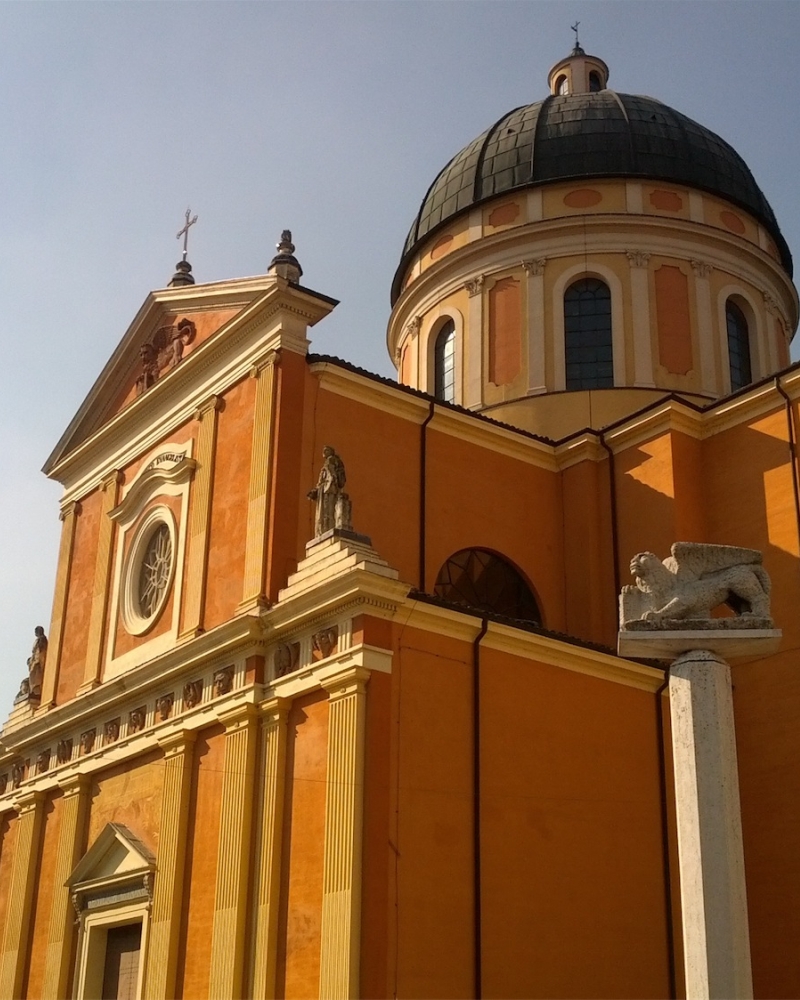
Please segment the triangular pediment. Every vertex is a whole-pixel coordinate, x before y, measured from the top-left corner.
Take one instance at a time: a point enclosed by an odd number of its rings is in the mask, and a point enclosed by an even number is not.
[[[49,475],[72,453],[123,412],[132,411],[156,390],[160,396],[171,385],[175,391],[187,368],[195,368],[215,350],[214,345],[223,345],[241,328],[249,325],[275,308],[276,301],[285,298],[294,300],[296,309],[311,326],[336,304],[335,300],[298,286],[289,287],[286,281],[272,274],[259,277],[158,290],[150,293],[114,352],[44,466],[43,471]]]
[[[73,890],[125,882],[155,870],[156,859],[150,850],[125,825],[109,823],[104,828],[68,878],[66,885]]]

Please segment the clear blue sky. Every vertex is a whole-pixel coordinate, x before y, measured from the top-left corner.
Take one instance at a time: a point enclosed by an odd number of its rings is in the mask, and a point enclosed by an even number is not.
[[[315,332],[313,349],[342,356],[387,375],[392,371],[385,347],[389,287],[409,225],[430,181],[451,156],[507,110],[546,97],[546,72],[573,44],[569,24],[579,19],[582,45],[609,63],[612,89],[655,96],[721,134],[742,153],[774,208],[790,247],[800,256],[798,51],[800,4],[793,2],[638,3],[590,2],[292,2],[258,3],[0,3],[0,301],[5,378],[0,401],[0,522],[3,534],[0,579],[0,720],[4,718],[23,675],[35,624],[49,625],[59,532],[58,487],[38,471],[150,289],[166,285],[180,254],[176,234],[188,204],[200,216],[190,239],[190,258],[198,282],[265,272],[281,228],[292,228],[306,284],[341,300],[340,306]]]

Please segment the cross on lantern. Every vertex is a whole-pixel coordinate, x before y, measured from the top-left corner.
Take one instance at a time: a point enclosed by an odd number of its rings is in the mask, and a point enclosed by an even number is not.
[[[177,234],[176,238],[180,239],[182,235],[184,237],[183,254],[182,260],[186,262],[188,249],[188,232],[190,227],[197,222],[198,218],[197,213],[190,219],[191,210],[188,207],[185,214],[185,225]]]

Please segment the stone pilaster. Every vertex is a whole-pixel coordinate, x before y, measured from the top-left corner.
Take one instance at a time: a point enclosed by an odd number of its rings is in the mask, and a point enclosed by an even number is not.
[[[188,553],[185,576],[186,586],[181,637],[193,635],[202,627],[205,601],[208,547],[218,411],[223,403],[219,397],[213,396],[196,411],[196,418],[200,424],[196,442],[196,467],[191,490],[191,510],[188,534]]]
[[[149,1000],[164,1000],[175,995],[175,987],[181,919],[189,805],[191,790],[193,749],[196,737],[194,732],[178,731],[159,741],[164,753],[164,774],[158,859],[158,876],[155,880],[144,995]]]
[[[104,629],[108,602],[113,530],[113,523],[108,514],[118,503],[119,485],[122,477],[119,472],[115,471],[104,479],[101,487],[102,495],[102,504],[98,540],[92,601],[83,684],[80,693],[99,684],[103,647]]]
[[[544,274],[546,262],[545,258],[523,261],[522,266],[527,275],[527,316],[528,338],[528,394],[546,393],[545,308]]]
[[[690,261],[694,274],[695,298],[697,317],[697,329],[699,352],[701,388],[706,393],[715,393],[718,389],[722,391],[720,379],[716,376],[713,347],[713,311],[709,277],[713,268],[709,263],[694,259]]]
[[[276,367],[280,354],[272,350],[261,363],[254,366],[250,374],[256,379],[256,387],[252,444],[243,594],[240,610],[254,609],[265,604],[265,573],[273,450],[276,388]]]
[[[286,763],[287,721],[290,702],[283,699],[274,699],[261,706],[262,718],[261,728],[262,750],[259,779],[262,796],[262,812],[260,826],[260,841],[257,846],[258,869],[256,874],[257,896],[255,906],[255,928],[253,962],[253,1000],[265,1000],[275,996],[275,983],[280,875]]]
[[[631,270],[631,299],[633,323],[634,367],[634,385],[642,387],[654,387],[654,375],[652,353],[649,284],[649,253],[629,249],[626,253]]]
[[[6,920],[2,938],[2,954],[0,958],[0,999],[11,1000],[21,995],[28,950],[33,896],[37,879],[42,828],[44,795],[40,792],[26,792],[17,799],[18,824],[10,882]]]
[[[681,655],[673,664],[669,684],[671,712],[686,985],[687,998],[749,998],[753,997],[738,777],[730,671],[727,662],[711,652],[695,651]]]
[[[345,1000],[359,996],[359,978],[361,919],[361,864],[363,821],[364,748],[366,704],[366,685],[370,671],[352,666],[326,683],[330,698],[328,733],[327,775],[321,942],[320,995],[321,1000]]]
[[[42,995],[42,1000],[63,1000],[70,995],[69,976],[72,944],[75,933],[75,914],[65,882],[79,861],[83,850],[90,781],[87,775],[74,775],[59,782],[63,792],[56,862],[53,881],[53,889]]]
[[[63,636],[77,517],[80,513],[80,503],[71,501],[63,507],[61,512],[62,528],[57,567],[55,590],[49,635],[48,656],[43,683],[41,705],[46,706],[54,702],[58,679],[58,672]]]
[[[469,297],[467,321],[462,349],[465,359],[464,396],[464,406],[473,409],[481,405],[483,397],[483,295],[484,277],[481,275],[469,280],[465,284]]]
[[[209,988],[209,996],[219,1000],[233,1000],[244,995],[242,991],[247,893],[249,876],[250,844],[255,749],[256,711],[252,704],[237,705],[227,713],[221,714],[221,721],[226,725],[224,774],[222,792]]]

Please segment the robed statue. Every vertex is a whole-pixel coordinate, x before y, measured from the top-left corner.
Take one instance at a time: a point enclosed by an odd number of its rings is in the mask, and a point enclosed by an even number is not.
[[[27,660],[28,676],[24,678],[14,702],[16,704],[23,701],[37,701],[41,699],[42,684],[47,653],[48,641],[42,626],[35,626],[35,638],[32,649],[31,655]]]
[[[346,479],[344,464],[332,447],[326,445],[323,449],[323,462],[315,488],[308,492],[308,497],[316,502],[315,523],[315,539],[333,529],[352,530],[351,517],[351,505],[349,497],[344,491]]]

